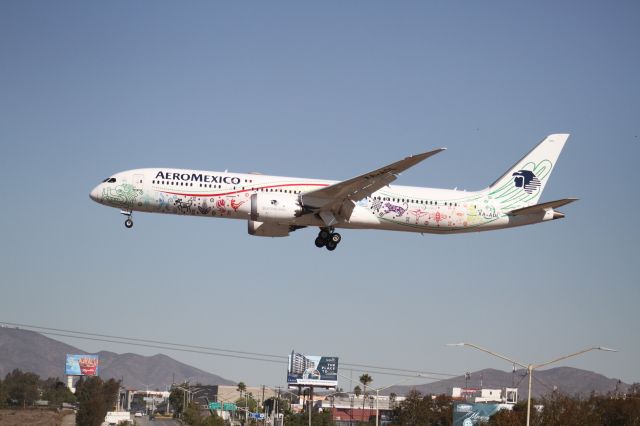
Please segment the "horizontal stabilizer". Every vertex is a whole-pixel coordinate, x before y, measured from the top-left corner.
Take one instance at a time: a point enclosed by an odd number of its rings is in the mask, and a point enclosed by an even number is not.
[[[514,215],[522,215],[531,214],[539,212],[543,212],[550,208],[558,208],[578,200],[578,198],[568,198],[542,203],[526,207],[513,210],[508,213]]]

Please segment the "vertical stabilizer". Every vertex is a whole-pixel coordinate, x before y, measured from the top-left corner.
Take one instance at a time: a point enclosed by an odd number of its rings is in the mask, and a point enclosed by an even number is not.
[[[547,137],[519,161],[506,173],[492,184],[489,189],[489,196],[496,201],[502,211],[508,211],[533,205],[537,203],[556,163],[562,149],[570,134],[552,134]]]

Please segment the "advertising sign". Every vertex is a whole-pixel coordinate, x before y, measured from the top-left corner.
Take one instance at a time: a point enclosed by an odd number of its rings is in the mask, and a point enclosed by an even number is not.
[[[454,402],[453,411],[453,426],[471,426],[482,423],[488,422],[490,417],[499,411],[500,409],[505,408],[504,404],[486,403],[476,403]]]
[[[289,356],[287,378],[287,382],[290,387],[297,386],[311,386],[333,388],[337,387],[338,363],[338,358],[326,356],[314,356],[304,355],[293,351]]]
[[[98,376],[99,355],[73,355],[67,354],[66,359],[65,374],[72,376]]]

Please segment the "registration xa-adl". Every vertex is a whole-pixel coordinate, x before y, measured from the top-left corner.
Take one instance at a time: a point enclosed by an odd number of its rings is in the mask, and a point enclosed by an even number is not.
[[[334,250],[341,241],[341,235],[334,231],[339,228],[368,229],[446,234],[494,230],[538,223],[565,217],[555,209],[576,200],[572,198],[537,203],[569,134],[554,134],[547,137],[490,186],[477,192],[390,185],[403,171],[444,150],[443,148],[415,155],[345,181],[335,181],[250,174],[163,168],[147,168],[124,171],[110,176],[92,190],[89,196],[96,202],[119,209],[126,216],[125,227],[133,227],[132,215],[134,211],[247,220],[249,235],[283,238],[295,230],[307,227],[319,227],[315,246]]]

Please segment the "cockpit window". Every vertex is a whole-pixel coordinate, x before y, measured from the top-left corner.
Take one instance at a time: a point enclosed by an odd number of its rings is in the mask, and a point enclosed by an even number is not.
[[[108,183],[114,183],[116,182],[116,178],[110,178],[109,180],[108,178]]]
[[[111,178],[107,178],[103,180],[102,183],[105,183]]]

